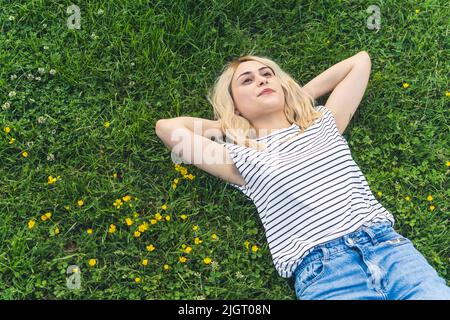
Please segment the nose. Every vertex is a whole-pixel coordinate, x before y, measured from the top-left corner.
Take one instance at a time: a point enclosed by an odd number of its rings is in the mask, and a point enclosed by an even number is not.
[[[259,80],[259,84],[261,85],[265,83],[268,83],[268,79],[262,76],[259,76],[262,78]]]

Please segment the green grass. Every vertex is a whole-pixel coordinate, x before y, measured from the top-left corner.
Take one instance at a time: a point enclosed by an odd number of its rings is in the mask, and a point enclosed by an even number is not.
[[[249,53],[271,57],[302,85],[332,65],[362,50],[368,51],[372,59],[372,73],[365,96],[351,123],[344,133],[353,155],[378,199],[396,217],[396,230],[410,239],[443,278],[450,280],[449,185],[449,162],[448,85],[449,53],[447,44],[449,11],[440,1],[384,1],[378,4],[381,10],[381,28],[378,32],[367,28],[367,1],[233,1],[92,1],[80,1],[81,29],[68,29],[66,9],[72,1],[0,1],[0,105],[11,104],[0,110],[0,193],[0,298],[5,299],[295,299],[292,283],[278,276],[272,262],[261,224],[252,203],[226,183],[190,165],[184,165],[196,178],[190,180],[174,169],[170,153],[155,134],[154,125],[158,119],[186,115],[212,119],[213,111],[206,99],[207,91],[225,63],[234,57]],[[78,265],[81,277],[81,290],[67,289],[66,270],[71,265]],[[140,222],[151,220],[157,212],[171,217],[170,221],[161,220],[137,238],[132,235]],[[135,197],[118,209],[113,206],[114,201],[128,195]],[[194,248],[188,255],[180,251],[183,243]],[[260,248],[256,253],[246,249],[245,241]],[[62,178],[50,185],[46,182],[50,175]],[[51,220],[43,222],[40,216],[52,211]],[[109,224],[116,224],[116,233],[108,234]],[[124,224],[126,216],[135,220],[131,227]],[[180,179],[176,190],[170,186],[175,177]],[[182,254],[190,259],[184,264],[177,261]],[[149,243],[157,247],[152,253],[145,249]],[[98,259],[94,268],[88,265],[89,259]],[[32,218],[37,224],[30,230],[27,225]],[[213,264],[203,264],[204,257],[212,258]],[[193,242],[196,236],[204,241],[198,245]],[[142,259],[148,259],[148,266],[141,266]],[[28,73],[42,80],[28,79]],[[81,199],[85,202],[80,208],[76,202]],[[60,234],[51,234],[56,226]],[[219,239],[210,239],[214,232]]]

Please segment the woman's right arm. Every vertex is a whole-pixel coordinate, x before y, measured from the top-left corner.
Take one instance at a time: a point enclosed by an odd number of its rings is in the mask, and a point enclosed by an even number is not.
[[[206,172],[229,182],[239,185],[245,185],[245,182],[235,165],[230,156],[227,148],[216,142],[209,139],[214,136],[222,138],[223,134],[220,126],[220,122],[218,121],[192,117],[179,117],[175,118],[158,120],[156,124],[155,129],[157,135],[169,149],[182,159],[184,163],[192,164]]]

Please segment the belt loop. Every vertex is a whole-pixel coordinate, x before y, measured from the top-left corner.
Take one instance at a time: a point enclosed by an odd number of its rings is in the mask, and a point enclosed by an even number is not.
[[[326,261],[329,259],[329,253],[328,249],[324,246],[321,246],[321,250],[323,255],[323,260]]]
[[[363,228],[363,231],[368,234],[370,238],[373,245],[377,245],[378,242],[377,241],[375,233],[371,230],[371,227],[367,227]]]

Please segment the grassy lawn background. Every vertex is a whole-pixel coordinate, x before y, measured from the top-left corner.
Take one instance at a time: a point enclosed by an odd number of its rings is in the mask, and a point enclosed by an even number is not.
[[[79,1],[0,1],[0,125],[0,216],[0,299],[295,299],[292,283],[276,274],[255,206],[226,183],[190,165],[182,165],[187,171],[175,169],[168,150],[154,133],[154,125],[158,119],[187,115],[212,119],[213,111],[206,99],[207,91],[225,63],[235,57],[250,53],[271,58],[303,85],[330,66],[362,50],[368,51],[372,59],[372,73],[366,93],[358,110],[344,135],[375,196],[396,218],[396,230],[412,241],[444,279],[450,280],[449,185],[449,71],[448,25],[450,10],[438,1],[267,1]],[[373,3],[381,9],[381,30],[370,30],[365,24],[370,15],[366,10]],[[68,29],[67,6],[77,4],[81,11],[81,29]],[[65,281],[78,276],[82,279],[80,289],[69,289]],[[77,266],[77,273],[66,272],[71,265]],[[318,100],[319,105],[327,100],[325,96]]]

